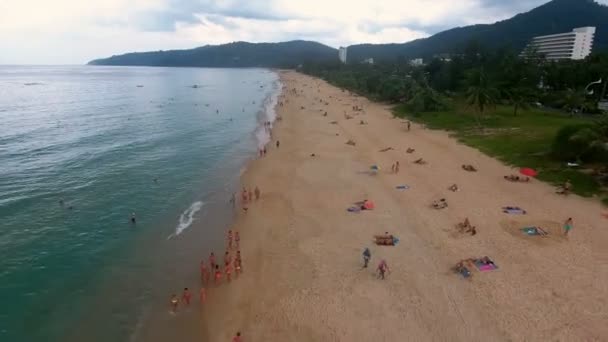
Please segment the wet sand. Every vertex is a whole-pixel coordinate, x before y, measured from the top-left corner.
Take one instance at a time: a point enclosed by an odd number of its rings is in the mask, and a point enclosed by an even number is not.
[[[233,228],[241,232],[244,273],[237,281],[208,290],[209,299],[203,312],[201,329],[207,330],[209,341],[229,341],[236,331],[241,331],[246,341],[606,341],[608,335],[608,220],[601,216],[601,206],[595,200],[554,195],[552,186],[538,182],[510,183],[502,178],[515,170],[449,137],[445,132],[427,130],[415,124],[408,133],[402,120],[393,118],[387,106],[353,96],[319,80],[292,72],[280,74],[287,90],[297,88],[297,94],[285,90],[278,112],[284,119],[275,124],[274,138],[281,141],[280,149],[270,144],[267,156],[251,163],[241,182],[248,187],[260,186],[262,199],[252,204],[247,214],[240,212]],[[472,277],[466,280],[449,270],[460,259],[489,256],[499,268],[486,273],[471,269]],[[395,247],[375,246],[371,237],[387,231],[401,239]],[[362,199],[374,200],[376,209],[350,214],[346,209]],[[475,236],[459,234],[454,226],[466,217],[478,228]],[[549,231],[548,237],[526,236],[518,229],[537,224]],[[374,270],[381,258],[387,261],[392,271],[385,280],[377,280]],[[564,219],[574,217],[574,228],[568,238],[560,235]],[[518,206],[528,211],[527,215],[509,215],[502,212],[502,206]],[[371,267],[363,270],[361,254],[365,246],[372,250]],[[446,197],[449,206],[441,210],[430,208],[431,201]],[[461,164],[473,164],[479,171],[472,173],[461,170]],[[391,164],[400,161],[400,174],[391,173]],[[368,173],[374,163],[381,167],[377,175]],[[454,182],[461,188],[457,193],[446,190]],[[425,166],[412,163],[418,157],[429,162]],[[396,190],[402,183],[410,186],[409,190]],[[364,111],[354,112],[352,106],[361,106]],[[408,146],[417,151],[407,155]],[[345,144],[352,139],[356,146]],[[380,153],[389,146],[395,149]]]

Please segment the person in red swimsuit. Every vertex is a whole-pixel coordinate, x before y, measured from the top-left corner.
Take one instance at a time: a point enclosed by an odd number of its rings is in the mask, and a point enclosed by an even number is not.
[[[184,288],[184,290],[182,296],[182,301],[187,305],[191,304],[190,303],[191,298],[191,294],[188,288]]]
[[[216,285],[220,283],[218,282],[221,282],[221,279],[222,273],[219,268],[219,265],[215,265],[215,283]]]

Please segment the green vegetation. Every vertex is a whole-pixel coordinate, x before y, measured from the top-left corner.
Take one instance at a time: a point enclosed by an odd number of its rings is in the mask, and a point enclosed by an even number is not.
[[[395,116],[406,117],[425,124],[428,128],[449,130],[462,142],[473,147],[510,165],[518,167],[530,167],[539,171],[538,179],[555,184],[562,184],[569,178],[572,183],[574,192],[583,196],[589,196],[601,193],[600,183],[587,171],[567,167],[566,163],[552,158],[551,150],[556,134],[564,127],[588,127],[592,121],[582,118],[571,118],[561,113],[539,110],[522,110],[520,116],[512,116],[513,107],[507,106],[499,106],[493,111],[488,113],[480,119],[463,106],[453,110],[437,112],[429,112],[413,115],[403,105],[395,108]],[[479,119],[483,127],[479,129]]]

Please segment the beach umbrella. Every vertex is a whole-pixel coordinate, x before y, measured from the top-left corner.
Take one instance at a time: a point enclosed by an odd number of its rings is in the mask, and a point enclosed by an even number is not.
[[[535,170],[530,168],[522,168],[521,170],[520,168],[520,173],[526,176],[533,177],[534,177],[539,173]]]

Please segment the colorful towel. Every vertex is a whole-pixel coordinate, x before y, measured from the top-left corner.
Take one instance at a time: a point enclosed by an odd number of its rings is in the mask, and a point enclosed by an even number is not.
[[[408,185],[399,185],[395,187],[397,188],[395,189],[402,190],[406,190],[410,188]]]
[[[479,271],[483,272],[495,270],[499,267],[492,263],[490,264],[484,264],[481,260],[477,260],[476,259],[475,264]]]

